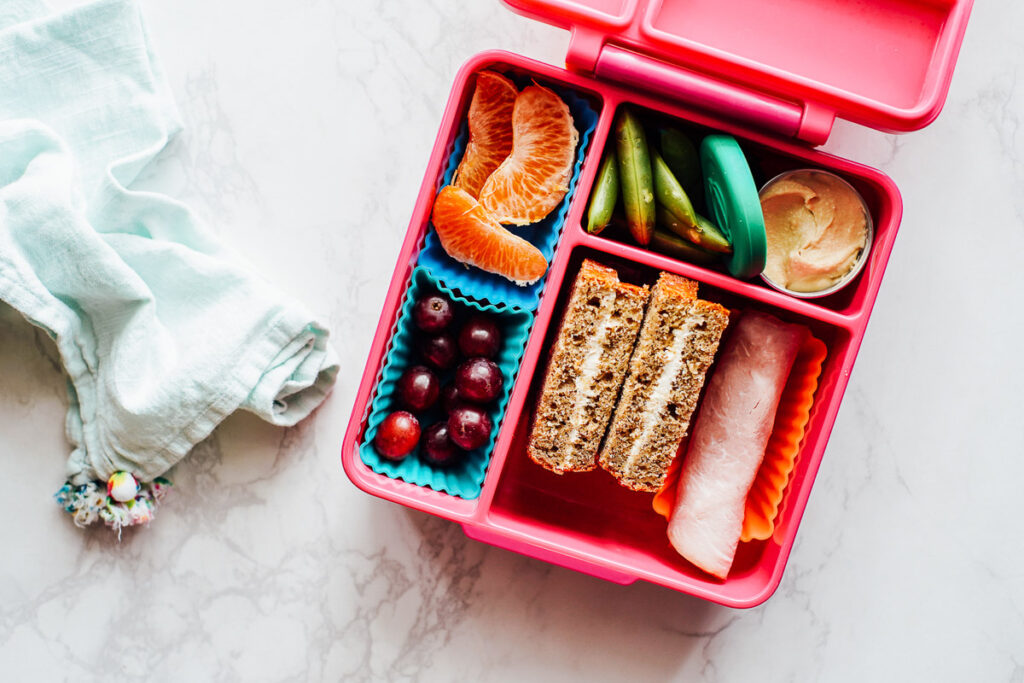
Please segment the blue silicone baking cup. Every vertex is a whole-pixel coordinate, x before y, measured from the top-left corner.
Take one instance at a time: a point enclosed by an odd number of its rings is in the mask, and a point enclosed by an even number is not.
[[[418,265],[425,267],[463,296],[489,302],[501,302],[515,310],[536,310],[546,281],[546,275],[537,282],[526,286],[518,286],[503,277],[464,265],[449,256],[441,245],[435,229],[431,225],[427,232],[423,249],[418,260]],[[528,226],[509,228],[516,234],[533,243],[550,263],[563,228],[571,201],[575,193],[584,159],[598,120],[598,114],[589,103],[571,90],[543,83],[550,88],[567,104],[580,137],[576,152],[576,160],[568,191],[559,206],[543,220]],[[464,121],[454,144],[437,190],[451,183],[455,171],[462,158],[468,139],[468,123]],[[533,82],[532,77],[505,73],[520,90]]]
[[[377,473],[466,499],[479,497],[497,436],[533,322],[533,314],[525,311],[515,311],[465,298],[422,267],[416,267],[413,272],[400,312],[372,403],[363,442],[359,450],[362,461]],[[416,349],[416,330],[411,311],[419,296],[435,292],[443,293],[454,302],[457,315],[484,313],[490,315],[502,331],[504,345],[495,361],[501,371],[504,382],[503,392],[488,411],[494,425],[488,443],[483,447],[467,453],[462,462],[450,467],[434,467],[419,458],[419,447],[398,463],[382,458],[373,447],[373,440],[380,424],[390,412],[400,409],[396,395],[398,379],[406,369],[422,362]],[[424,433],[429,425],[444,419],[443,410],[436,406],[418,416]],[[439,374],[442,386],[454,376],[453,370]]]

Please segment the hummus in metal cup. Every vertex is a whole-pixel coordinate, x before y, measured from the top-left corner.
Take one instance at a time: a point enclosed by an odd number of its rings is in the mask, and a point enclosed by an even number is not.
[[[763,275],[774,284],[794,292],[818,292],[832,287],[855,267],[867,244],[869,218],[862,198],[849,184],[831,173],[814,170],[802,170],[780,176],[762,189],[760,196],[767,238],[767,261]]]

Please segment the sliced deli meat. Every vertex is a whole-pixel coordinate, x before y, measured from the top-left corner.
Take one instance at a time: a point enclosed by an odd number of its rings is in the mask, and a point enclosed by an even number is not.
[[[749,312],[742,315],[715,365],[682,466],[675,504],[669,521],[668,534],[671,544],[686,559],[709,574],[724,579],[732,566],[742,528],[746,498],[759,468],[772,430],[779,401],[798,350],[807,331],[804,327],[783,322],[768,314]]]

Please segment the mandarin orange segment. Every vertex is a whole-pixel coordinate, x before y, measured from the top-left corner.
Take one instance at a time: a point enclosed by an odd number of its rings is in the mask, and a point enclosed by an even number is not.
[[[432,214],[432,221],[445,251],[453,258],[461,262],[504,277],[519,285],[528,285],[540,279],[547,270],[548,263],[538,248],[526,240],[512,233],[503,227],[465,190],[450,185],[443,188],[435,199]]]
[[[478,197],[481,189],[487,179],[512,151],[513,141],[512,116],[518,90],[508,78],[490,71],[483,71],[477,75],[475,88],[468,114],[469,139],[465,152],[452,181],[453,185],[463,189],[474,198]]]
[[[512,116],[513,144],[511,153],[484,183],[479,196],[480,203],[502,224],[527,225],[543,219],[561,202],[568,190],[575,158],[575,149],[579,139],[568,106],[550,89],[537,85],[533,85],[524,89],[516,99]]]

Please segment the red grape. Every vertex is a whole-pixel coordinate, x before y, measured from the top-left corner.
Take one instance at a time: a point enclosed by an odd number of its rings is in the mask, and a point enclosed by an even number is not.
[[[420,352],[426,362],[430,365],[440,370],[445,370],[454,367],[458,359],[456,344],[454,337],[447,332],[439,335],[426,337],[420,341]]]
[[[413,310],[413,317],[417,327],[425,332],[432,333],[440,332],[448,327],[452,322],[454,315],[451,302],[446,298],[436,294],[420,298],[415,304]]]
[[[472,450],[487,444],[493,424],[489,415],[480,407],[466,404],[455,408],[449,416],[447,424],[449,438],[458,446],[466,450]]]
[[[447,422],[438,422],[428,427],[424,435],[424,442],[420,454],[422,459],[431,465],[440,466],[448,466],[459,460],[464,452],[449,439],[449,428]]]
[[[459,348],[465,357],[478,357],[494,358],[499,352],[502,340],[501,333],[496,323],[489,317],[479,315],[471,317],[460,330],[458,340]]]
[[[457,369],[455,383],[459,396],[463,399],[478,403],[488,403],[499,396],[503,388],[503,378],[500,370],[494,362],[485,358],[471,358],[460,365]]]
[[[420,426],[416,417],[405,411],[395,411],[388,415],[379,426],[373,441],[374,447],[381,456],[394,461],[401,461],[415,448],[419,440],[421,432]]]
[[[431,407],[438,399],[440,387],[438,378],[430,369],[418,365],[408,369],[402,374],[397,383],[397,388],[399,401],[406,407],[415,412],[421,412]]]
[[[453,381],[441,388],[440,395],[440,400],[442,409],[446,415],[451,413],[454,408],[465,403],[460,396]]]

